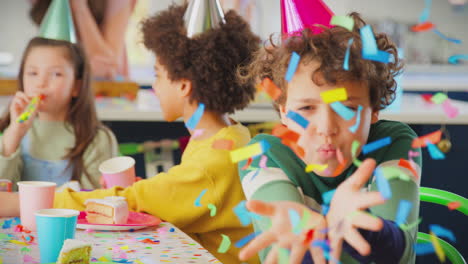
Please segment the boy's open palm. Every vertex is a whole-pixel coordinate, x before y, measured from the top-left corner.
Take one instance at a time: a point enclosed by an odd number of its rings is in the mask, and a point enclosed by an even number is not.
[[[314,240],[324,240],[327,233],[316,231],[325,229],[325,220],[323,216],[311,210],[305,206],[296,202],[284,201],[277,201],[270,203],[252,200],[247,202],[247,208],[253,212],[268,217],[271,221],[271,228],[258,236],[242,249],[238,256],[242,260],[246,260],[258,253],[261,250],[275,243],[268,255],[263,263],[266,264],[278,263],[278,247],[284,248],[290,250],[289,263],[301,263],[305,253],[310,249],[315,264],[326,263],[320,247],[310,247],[311,243],[304,243],[308,231],[312,228],[316,230],[313,237]],[[301,230],[300,234],[294,233],[289,214],[289,210],[294,210],[302,217],[307,210],[311,216],[306,226],[306,230]]]
[[[377,231],[381,229],[383,225],[382,220],[363,211],[368,208],[376,205],[383,204],[385,201],[379,192],[362,192],[361,189],[364,185],[368,181],[374,170],[376,165],[375,161],[371,159],[366,159],[360,166],[354,174],[338,186],[331,202],[330,209],[326,217],[329,229],[328,233],[328,237],[330,241],[331,251],[331,256],[338,260],[341,253],[343,239],[345,240],[362,255],[369,255],[371,248],[367,241],[362,237],[357,228],[373,231]]]

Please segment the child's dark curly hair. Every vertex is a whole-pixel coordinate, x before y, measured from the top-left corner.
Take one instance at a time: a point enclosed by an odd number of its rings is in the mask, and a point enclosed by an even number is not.
[[[190,39],[186,35],[186,29],[184,25],[183,16],[187,5],[182,6],[172,5],[167,9],[143,21],[142,28],[145,46],[157,55],[158,60],[166,69],[171,80],[189,79],[192,83],[192,91],[190,99],[205,104],[206,110],[222,113],[230,113],[245,108],[254,97],[255,91],[254,83],[248,81],[240,83],[236,77],[237,66],[247,66],[253,58],[253,54],[260,48],[260,40],[250,29],[249,25],[238,15],[233,10],[225,14],[225,23],[214,29],[209,30]]]
[[[382,110],[394,100],[396,85],[395,77],[402,72],[403,63],[398,57],[397,47],[384,33],[375,34],[378,49],[390,53],[393,60],[387,64],[379,62],[363,59],[362,54],[362,44],[359,29],[366,24],[357,12],[349,14],[355,21],[354,30],[351,32],[344,28],[339,26],[328,28],[321,26],[324,30],[319,34],[312,34],[311,29],[305,29],[299,34],[289,38],[279,45],[275,45],[273,39],[269,38],[272,47],[267,47],[259,51],[252,63],[239,71],[238,77],[241,82],[261,81],[265,77],[269,78],[282,90],[282,94],[275,102],[275,107],[285,104],[287,92],[287,83],[284,78],[289,64],[290,57],[293,51],[301,55],[301,62],[306,63],[313,60],[317,61],[321,64],[312,77],[316,85],[322,85],[315,74],[320,73],[327,84],[332,85],[347,81],[354,81],[361,82],[369,87],[370,95],[370,103],[373,110]],[[353,37],[353,42],[350,48],[349,71],[342,69],[348,42]]]

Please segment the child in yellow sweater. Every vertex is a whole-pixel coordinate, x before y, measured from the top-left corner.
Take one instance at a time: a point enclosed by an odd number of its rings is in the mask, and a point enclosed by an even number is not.
[[[126,196],[130,210],[149,213],[174,224],[192,237],[213,254],[224,264],[239,263],[237,256],[240,250],[233,246],[224,254],[219,254],[217,250],[222,240],[221,234],[229,236],[232,241],[237,241],[253,231],[251,227],[243,227],[232,209],[241,201],[245,199],[239,179],[237,165],[231,162],[228,149],[212,148],[214,141],[225,140],[232,142],[234,149],[246,145],[251,138],[247,128],[227,117],[227,114],[243,108],[253,99],[255,91],[253,84],[240,84],[235,82],[236,68],[250,62],[253,54],[259,47],[259,39],[251,32],[247,23],[233,11],[226,13],[224,20],[213,28],[188,38],[183,18],[186,6],[172,6],[167,9],[144,21],[142,25],[145,46],[156,54],[156,79],[152,86],[160,100],[164,119],[170,122],[182,117],[189,128],[188,121],[202,103],[205,107],[204,112],[194,129],[204,132],[190,141],[185,150],[180,164],[147,180],[141,180],[126,188],[101,189],[90,192],[75,192],[68,190],[61,193],[56,193],[54,207],[84,210],[84,202],[91,198],[103,198],[107,196]],[[19,215],[18,195],[9,193],[0,193],[0,198],[9,205],[0,207],[0,216],[10,216]],[[217,214],[211,218],[208,203],[217,207]],[[207,190],[200,200],[201,206],[195,206],[194,202],[204,189]],[[248,263],[259,263],[257,258]]]

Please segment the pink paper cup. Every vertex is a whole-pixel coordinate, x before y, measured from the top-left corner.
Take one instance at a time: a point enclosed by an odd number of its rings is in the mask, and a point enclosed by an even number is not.
[[[105,161],[99,166],[99,170],[103,177],[107,188],[111,188],[114,186],[127,187],[132,185],[136,181],[135,172],[135,160],[131,157],[125,156],[120,157],[116,157]]]
[[[22,225],[29,230],[36,231],[35,212],[39,210],[44,209],[53,208],[54,197],[56,185],[57,184],[53,182],[31,181],[21,181],[17,183],[19,188],[20,212],[20,216]]]

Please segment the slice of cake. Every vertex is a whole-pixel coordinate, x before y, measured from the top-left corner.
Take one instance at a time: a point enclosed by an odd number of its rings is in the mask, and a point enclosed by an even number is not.
[[[126,224],[129,214],[128,205],[124,197],[111,196],[113,197],[107,197],[103,199],[89,199],[85,201],[86,209],[86,218],[89,223],[100,224]]]
[[[80,240],[74,239],[66,239],[63,245],[58,258],[57,264],[89,264],[91,256],[91,244],[85,242]]]

